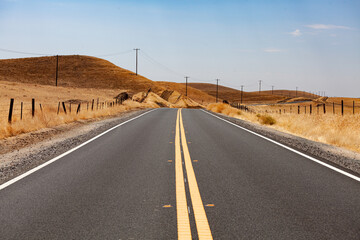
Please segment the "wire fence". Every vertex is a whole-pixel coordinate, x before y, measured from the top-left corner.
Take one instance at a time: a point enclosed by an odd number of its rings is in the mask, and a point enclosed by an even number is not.
[[[72,115],[79,114],[85,111],[90,112],[94,112],[105,109],[110,108],[121,105],[126,98],[121,97],[115,99],[111,101],[99,101],[99,99],[93,99],[90,101],[60,101],[57,103],[45,103],[37,102],[36,99],[33,99],[29,102],[25,102],[15,101],[15,99],[10,99],[9,104],[0,104],[0,118],[6,118],[9,125],[15,121],[25,121],[33,118],[39,114],[44,115],[48,114],[57,115],[63,114],[68,115]]]
[[[311,102],[292,103],[260,105],[254,106],[244,105],[237,102],[234,102],[230,104],[233,107],[253,113],[265,113],[288,114],[306,114],[310,115],[315,114],[330,114],[347,115],[351,115],[360,114],[360,101],[358,102],[352,101],[352,104],[347,103],[346,105],[344,100],[339,100],[339,102],[321,102],[317,103]]]

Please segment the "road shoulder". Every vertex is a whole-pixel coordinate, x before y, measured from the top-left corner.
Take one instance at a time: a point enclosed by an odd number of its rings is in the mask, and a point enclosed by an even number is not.
[[[342,168],[341,169],[351,173],[354,173],[358,176],[360,176],[360,154],[338,147],[326,144],[313,141],[297,136],[287,133],[283,132],[261,125],[253,123],[243,120],[235,118],[230,117],[222,114],[211,112],[213,111],[203,110],[240,126],[262,135],[306,154],[313,157],[323,161],[331,165]]]
[[[20,135],[21,136],[12,137],[0,140],[0,184],[1,184],[55,157],[82,143],[103,132],[119,124],[150,110],[148,109],[144,109],[125,112],[114,117],[97,120],[78,121],[70,124],[58,126],[53,128],[44,129],[37,131]]]

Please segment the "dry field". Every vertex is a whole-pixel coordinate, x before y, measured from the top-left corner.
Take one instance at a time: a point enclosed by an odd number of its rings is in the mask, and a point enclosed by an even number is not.
[[[279,101],[298,96],[309,98],[317,98],[318,96],[305,92],[299,91],[298,92],[287,90],[274,90],[273,92],[271,91],[252,92],[248,92],[244,91],[242,95],[242,99],[244,104],[269,103],[276,103]],[[239,90],[219,85],[218,90],[218,95],[219,99],[228,101],[231,103],[237,102],[240,103],[241,101],[241,91]],[[216,97],[216,85],[207,83],[189,83],[188,85],[192,87],[202,91],[212,96]]]
[[[282,104],[262,105],[261,104],[252,106],[249,107],[257,112],[264,113],[289,113],[298,114],[300,108],[300,114],[317,114],[319,115],[324,114],[324,103],[325,105],[325,111],[326,115],[333,114],[338,115],[342,115],[342,110],[341,101],[343,100],[344,105],[343,106],[343,111],[344,115],[350,115],[360,113],[360,99],[354,98],[329,98],[324,101],[321,98],[317,99],[313,99],[313,101],[309,101],[303,102]],[[292,99],[288,101],[295,100]]]
[[[226,104],[211,104],[206,107],[211,111],[224,114],[233,117],[253,122],[255,123],[267,125],[278,130],[289,133],[312,140],[345,148],[360,153],[360,112],[354,115],[352,114],[344,114],[346,115],[328,113],[326,114],[304,114],[290,113],[290,110],[286,111],[281,114],[274,112],[280,107],[270,106],[257,106],[255,110],[256,113],[241,111]],[[360,105],[359,100],[358,103]]]
[[[82,88],[58,87],[42,85],[7,82],[2,81],[0,84],[0,139],[3,138],[23,133],[63,124],[75,121],[109,116],[133,109],[142,108],[158,107],[154,104],[148,103],[140,103],[129,100],[118,106],[112,108],[106,107],[102,108],[102,103],[106,101],[110,102],[114,101],[113,97],[119,94],[123,90]],[[70,103],[66,102],[67,114],[64,114],[62,107],[57,115],[58,107],[58,103],[64,101],[76,100],[81,103],[81,110],[79,114],[75,114],[78,104],[72,104],[70,114]],[[13,120],[11,125],[7,123],[8,118],[10,98],[14,98],[14,105]],[[31,99],[35,97],[35,115],[32,119],[31,112]],[[95,99],[95,110],[91,112],[91,103],[88,106],[87,102],[90,102]],[[23,102],[23,120],[20,119],[21,102]],[[99,106],[96,110],[96,104],[98,98],[99,100]]]

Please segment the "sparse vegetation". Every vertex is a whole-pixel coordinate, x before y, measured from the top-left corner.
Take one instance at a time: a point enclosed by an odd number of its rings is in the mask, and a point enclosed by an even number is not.
[[[267,124],[271,127],[281,131],[286,132],[306,138],[311,140],[342,147],[353,151],[360,152],[360,114],[356,114],[354,115],[350,114],[342,116],[338,114],[315,114],[309,115],[293,113],[291,115],[289,111],[284,114],[272,113],[271,107],[269,107],[269,113],[263,114],[253,114],[242,111],[242,115],[234,114],[238,110],[226,104],[219,103],[217,104],[210,104],[207,109],[215,112],[224,114],[233,117],[261,124]],[[266,107],[262,106],[262,111],[266,112]]]
[[[276,121],[272,116],[266,115],[257,114],[257,115],[259,119],[260,123],[267,125],[273,125],[277,122]]]

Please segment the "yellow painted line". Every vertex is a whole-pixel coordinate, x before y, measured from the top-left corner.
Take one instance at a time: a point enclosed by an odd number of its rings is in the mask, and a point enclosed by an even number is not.
[[[189,187],[192,204],[194,213],[198,236],[200,240],[209,239],[213,239],[211,231],[209,225],[204,207],[196,179],[191,160],[190,154],[188,148],[183,124],[182,115],[180,109],[180,118],[181,140],[184,155],[185,165],[187,173]]]
[[[180,114],[180,108],[177,113],[176,127],[175,140],[175,166],[176,188],[176,201],[177,219],[178,239],[183,240],[192,239],[190,225],[188,209],[185,190],[184,176],[182,164],[181,150],[180,141],[180,132],[179,128]]]

